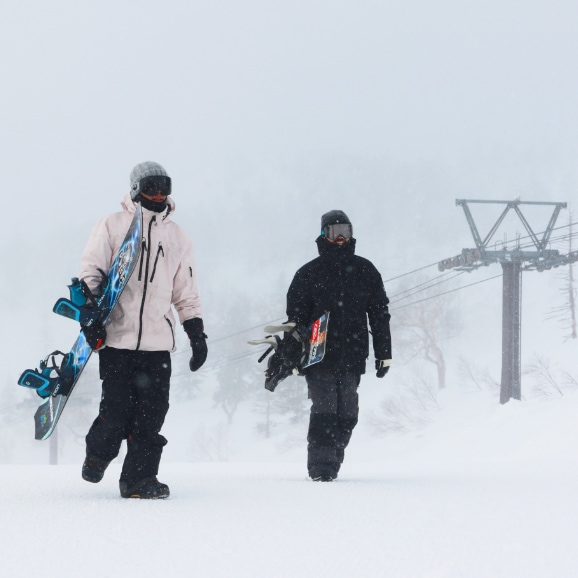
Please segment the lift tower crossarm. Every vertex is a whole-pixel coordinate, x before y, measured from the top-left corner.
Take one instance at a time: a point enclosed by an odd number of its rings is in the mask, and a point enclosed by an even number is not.
[[[477,249],[483,250],[484,246],[474,221],[466,200],[456,199],[456,205],[462,206],[464,212],[475,242]]]
[[[568,203],[556,203],[555,202],[556,206],[547,227],[543,237],[542,244],[542,250],[544,250],[546,246],[549,242],[550,237],[559,214],[562,209],[566,209]]]
[[[540,252],[544,251],[548,243],[555,224],[561,209],[567,207],[567,203],[557,202],[521,201],[519,199],[508,201],[500,201],[465,199],[456,199],[456,205],[462,206],[477,248],[484,251],[494,235],[510,210],[511,208],[516,212],[537,250]],[[489,204],[502,204],[506,205],[504,210],[484,240],[482,241],[468,205],[468,203]],[[555,207],[552,215],[541,240],[539,240],[521,211],[518,205],[549,205]]]

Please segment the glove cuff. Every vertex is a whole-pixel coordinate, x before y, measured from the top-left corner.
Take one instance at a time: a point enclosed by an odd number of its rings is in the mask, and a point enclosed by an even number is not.
[[[196,341],[202,338],[206,338],[206,335],[204,333],[204,324],[202,318],[191,318],[193,319],[188,319],[183,322],[183,328],[187,335],[191,341]]]
[[[376,360],[376,369],[384,368],[386,367],[390,367],[392,363],[392,360],[390,359],[386,359],[388,360]]]

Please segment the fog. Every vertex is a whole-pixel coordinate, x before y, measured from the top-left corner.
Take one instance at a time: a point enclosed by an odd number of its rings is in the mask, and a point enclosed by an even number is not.
[[[72,200],[100,200],[103,212],[115,204],[133,164],[149,157],[167,165],[191,211],[200,197],[219,191],[235,197],[236,164],[246,171],[266,160],[311,162],[335,155],[402,163],[415,169],[432,164],[444,173],[446,184],[468,191],[502,193],[508,185],[517,193],[539,176],[573,176],[578,118],[575,105],[578,85],[573,71],[578,48],[574,33],[578,8],[571,1],[499,1],[475,2],[410,0],[406,2],[298,0],[292,3],[255,1],[161,2],[25,2],[3,6],[2,31],[3,88],[1,98],[4,185],[19,199],[33,200],[46,210],[66,200],[73,215]],[[332,196],[321,173],[317,194]],[[248,213],[258,212],[259,206],[246,206]],[[281,195],[286,191],[270,190],[269,195]],[[333,171],[343,164],[334,158]],[[447,191],[449,198],[459,191]]]
[[[208,367],[225,355],[244,352],[246,338],[259,336],[259,329],[228,343],[227,336],[283,316],[285,292],[297,267],[316,256],[315,240],[323,211],[344,209],[352,219],[359,254],[372,260],[381,271],[389,294],[396,291],[391,279],[459,253],[474,243],[456,198],[512,199],[573,202],[578,178],[577,4],[569,1],[462,1],[390,0],[194,1],[25,1],[4,3],[1,13],[0,160],[5,217],[0,234],[3,243],[1,293],[3,387],[12,399],[30,392],[13,393],[19,373],[52,350],[72,343],[77,327],[51,313],[52,306],[78,268],[79,256],[95,220],[119,208],[132,166],[147,159],[162,163],[174,180],[175,220],[193,237],[210,350]],[[496,280],[461,293],[457,303],[464,328],[459,341],[448,341],[449,356],[469,355],[500,372],[500,281]],[[535,351],[556,356],[562,340],[555,324],[542,325],[559,288],[552,275],[531,273],[524,285],[524,342],[528,355]],[[500,273],[494,269],[471,274],[468,284]],[[526,233],[518,222],[499,239]],[[536,232],[548,221],[549,213],[537,215]],[[484,219],[485,233],[499,212]]]

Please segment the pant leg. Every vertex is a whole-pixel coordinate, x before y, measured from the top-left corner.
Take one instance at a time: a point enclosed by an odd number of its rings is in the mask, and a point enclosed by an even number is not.
[[[360,381],[360,375],[356,373],[347,373],[338,379],[337,389],[338,395],[337,408],[337,423],[335,435],[336,441],[336,456],[338,463],[338,470],[343,462],[345,450],[349,443],[354,429],[358,422],[359,411],[358,392],[358,388]]]
[[[132,384],[133,360],[133,351],[110,348],[106,348],[99,352],[99,360],[100,376],[102,380],[102,395],[98,415],[91,427],[86,437],[87,455],[91,455],[106,461],[111,461],[118,455],[122,441],[126,437],[128,425],[132,420],[136,399]]]
[[[169,398],[171,367],[171,360],[169,352],[144,352],[137,352],[137,369],[133,376],[134,391],[136,400],[135,407],[128,429],[127,442],[127,454],[124,462],[120,479],[130,487],[141,481],[157,475],[163,448],[167,442],[166,438],[160,434],[169,406]]]
[[[308,386],[309,396],[312,402],[308,434],[308,459],[307,464],[309,475],[313,477],[322,473],[336,477],[339,463],[336,452],[337,448],[336,437],[336,431],[338,420],[337,410],[338,406],[337,385],[335,377],[330,374],[317,370],[309,373],[306,378]]]

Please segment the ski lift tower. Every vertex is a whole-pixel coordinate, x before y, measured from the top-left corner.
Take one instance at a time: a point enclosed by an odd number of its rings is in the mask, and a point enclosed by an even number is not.
[[[569,263],[568,256],[560,256],[559,251],[546,249],[549,243],[550,237],[561,209],[566,208],[566,203],[556,202],[523,202],[519,200],[507,201],[493,201],[457,199],[455,203],[463,209],[476,245],[476,249],[463,249],[461,255],[441,261],[437,266],[440,271],[451,269],[461,270],[470,272],[475,269],[495,263],[500,263],[503,271],[502,340],[502,363],[500,403],[504,404],[512,398],[521,400],[521,370],[520,363],[521,341],[521,270],[536,270],[541,271]],[[514,249],[503,248],[499,250],[489,250],[489,243],[511,209],[516,213],[527,232],[533,246],[530,250],[523,250],[519,244],[519,238]],[[506,205],[504,210],[483,241],[468,206],[477,203]],[[554,206],[553,212],[541,239],[535,234],[521,210],[522,205]]]

